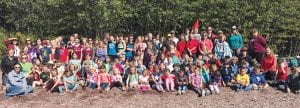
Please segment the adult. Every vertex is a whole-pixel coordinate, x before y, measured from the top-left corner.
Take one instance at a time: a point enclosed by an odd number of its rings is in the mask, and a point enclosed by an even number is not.
[[[7,85],[6,96],[10,96],[8,97],[14,96],[25,95],[31,92],[32,92],[33,88],[30,86],[28,86],[26,80],[25,75],[22,71],[21,73],[21,65],[17,63],[12,67],[14,68],[10,73],[9,71]]]
[[[216,56],[220,59],[222,59],[226,57],[226,56],[231,57],[232,57],[231,48],[230,50],[229,44],[225,41],[225,37],[226,38],[224,34],[220,34],[219,36],[219,40],[215,45],[214,51]]]
[[[264,57],[263,56],[262,61],[261,63],[263,71],[267,80],[274,80],[276,79],[275,75],[276,77],[277,64],[277,60],[275,55],[271,52],[271,48],[268,46],[267,45]]]
[[[172,31],[170,32],[172,40],[175,44],[176,45],[177,44],[179,40],[175,35],[175,31]]]
[[[188,53],[194,58],[192,59],[196,59],[197,55],[198,40],[195,39],[193,34],[190,34],[190,38],[188,39],[191,39],[187,42],[186,47],[188,51]]]
[[[243,46],[243,40],[242,36],[238,31],[236,26],[232,26],[231,32],[232,31],[230,36],[228,38],[228,40],[227,40],[230,46],[230,47],[233,51],[233,56],[238,56],[240,54],[240,50]]]
[[[258,63],[261,63],[261,61],[265,51],[265,47],[267,43],[265,38],[263,36],[259,35],[257,29],[255,28],[253,28],[250,33],[251,37],[252,36],[249,43],[249,51],[250,55],[258,61]]]
[[[183,34],[180,35],[180,40],[177,44],[177,49],[180,54],[182,54],[186,49],[186,44],[185,35]]]
[[[253,65],[252,62],[252,58],[248,53],[248,48],[246,47],[242,47],[241,52],[241,54],[239,56],[239,63],[242,63],[242,61],[246,61],[252,66]]]
[[[217,35],[213,33],[213,28],[212,27],[208,27],[207,30],[209,40],[210,38],[214,43],[214,41],[217,37]]]
[[[202,55],[206,56],[208,53],[212,53],[213,47],[213,43],[212,42],[208,37],[208,35],[206,31],[205,31],[200,34],[203,36],[200,42],[199,41],[199,45],[198,49],[199,47],[199,51]]]
[[[8,73],[12,70],[14,69],[13,66],[18,63],[18,58],[16,57],[14,57],[14,51],[13,49],[9,49],[8,52],[8,56],[4,57],[1,61],[2,78],[2,86],[3,84],[5,89],[5,84],[7,83],[8,79]]]

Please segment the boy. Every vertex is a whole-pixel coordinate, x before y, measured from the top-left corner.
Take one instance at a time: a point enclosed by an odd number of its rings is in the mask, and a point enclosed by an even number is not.
[[[300,74],[299,76],[300,69],[295,67],[291,67],[291,74],[287,76],[286,83],[286,89],[289,94],[291,91],[297,94],[299,94],[300,92]]]
[[[259,89],[264,89],[268,87],[268,85],[264,77],[261,73],[261,71],[260,66],[255,66],[254,69],[254,71],[250,78],[251,84],[254,90]]]
[[[242,90],[245,91],[249,91],[252,87],[250,84],[250,79],[248,74],[246,74],[247,70],[248,69],[242,68],[241,67],[239,74],[237,74],[236,80],[236,84],[234,86],[235,90],[238,91]]]

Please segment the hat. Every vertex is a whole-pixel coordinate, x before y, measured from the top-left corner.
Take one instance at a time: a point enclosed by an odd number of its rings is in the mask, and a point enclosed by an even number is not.
[[[218,34],[223,34],[223,31],[218,31]]]
[[[235,26],[236,25],[232,26],[232,30],[236,30],[238,28]]]
[[[175,34],[175,31],[172,31],[169,33],[174,34]]]
[[[167,34],[168,38],[169,37],[173,36],[171,34]]]

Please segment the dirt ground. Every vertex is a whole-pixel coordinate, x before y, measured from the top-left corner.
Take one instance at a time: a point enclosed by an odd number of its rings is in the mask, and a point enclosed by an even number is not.
[[[280,108],[284,107],[289,108],[299,108],[300,100],[300,96],[295,94],[289,94],[270,88],[266,90],[262,91],[239,92],[235,92],[228,88],[221,88],[221,95],[212,95],[204,97],[198,97],[193,91],[189,90],[187,94],[178,96],[176,93],[158,93],[155,91],[151,91],[147,93],[142,93],[134,91],[122,91],[118,89],[113,89],[108,93],[101,93],[90,91],[79,90],[73,93],[67,93],[63,95],[60,95],[57,93],[46,94],[43,89],[38,89],[33,93],[26,96],[7,98],[9,99],[4,98],[3,93],[1,93],[0,104],[0,108],[7,107],[9,108],[14,107],[20,107],[24,108],[29,107],[37,108],[44,107],[68,108],[70,107],[74,108],[78,107],[93,107],[97,108],[101,107],[116,108],[121,108],[125,107],[130,108],[137,108],[135,107],[144,108],[162,108],[160,107],[169,108],[169,107],[176,108],[194,108],[199,107],[212,108],[216,107],[221,108],[237,108],[241,107],[250,108],[256,107],[261,108]]]

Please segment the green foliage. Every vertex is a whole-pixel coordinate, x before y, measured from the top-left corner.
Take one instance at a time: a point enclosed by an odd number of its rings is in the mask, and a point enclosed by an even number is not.
[[[78,33],[84,36],[95,38],[101,36],[104,32],[121,33],[130,33],[142,35],[148,32],[164,34],[172,30],[176,30],[180,33],[188,27],[191,27],[195,19],[200,19],[200,28],[211,26],[217,30],[221,30],[229,34],[231,25],[237,25],[240,33],[242,33],[246,42],[248,42],[249,30],[254,27],[258,29],[260,33],[264,34],[270,42],[274,48],[280,48],[280,45],[288,44],[287,38],[294,37],[292,38],[300,39],[298,35],[300,32],[300,1],[298,0],[12,0],[0,0],[0,25],[7,30],[14,32],[31,33],[39,37],[46,36],[69,35],[74,33]]]

